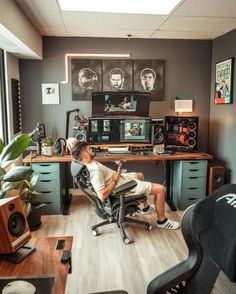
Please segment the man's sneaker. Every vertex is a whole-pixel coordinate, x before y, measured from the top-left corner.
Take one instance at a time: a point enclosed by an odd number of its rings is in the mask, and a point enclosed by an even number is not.
[[[145,209],[146,208],[142,209],[141,208],[141,213],[145,215],[152,213],[154,210],[155,212],[155,206],[156,205],[152,204],[150,205]]]
[[[156,225],[158,228],[170,230],[175,230],[179,228],[180,226],[179,222],[173,221],[168,219],[163,223],[161,224],[157,222]]]

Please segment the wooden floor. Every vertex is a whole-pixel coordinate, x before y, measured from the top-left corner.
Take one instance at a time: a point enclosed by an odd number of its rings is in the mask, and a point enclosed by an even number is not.
[[[119,231],[115,224],[102,227],[100,230],[101,235],[95,237],[91,235],[90,226],[100,221],[100,220],[91,209],[90,204],[84,196],[73,196],[69,215],[60,215],[43,217],[43,223],[40,229],[33,233],[34,236],[42,237],[72,235],[73,237],[72,262],[73,260],[72,274],[67,277],[66,294],[86,294],[101,291],[116,290],[121,289],[125,290],[130,294],[145,294],[147,286],[150,280],[162,272],[186,258],[187,254],[187,249],[180,230],[174,231],[167,231],[158,229],[154,227],[153,231],[146,231],[143,226],[135,225],[126,225],[126,233],[135,241],[126,246],[121,239]],[[156,216],[154,211],[151,215],[138,215],[137,218],[146,220],[155,225]],[[183,212],[172,212],[166,207],[167,216],[175,220],[180,220]]]

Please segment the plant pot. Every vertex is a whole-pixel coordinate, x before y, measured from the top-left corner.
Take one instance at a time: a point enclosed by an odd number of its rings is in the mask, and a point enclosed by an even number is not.
[[[42,154],[43,154],[47,156],[52,156],[53,154],[53,150],[54,152],[53,146],[43,146],[42,149]]]
[[[41,225],[42,224],[41,219],[41,214],[40,209],[35,209],[37,210],[31,210],[28,216],[27,215],[27,220],[30,230],[33,231],[39,229],[39,228]]]

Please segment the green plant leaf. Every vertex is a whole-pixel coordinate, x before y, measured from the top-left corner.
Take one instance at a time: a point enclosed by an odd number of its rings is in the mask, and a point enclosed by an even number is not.
[[[23,183],[23,181],[18,181],[16,182],[4,182],[2,185],[2,190],[5,191],[11,190],[14,189],[18,189],[22,187]]]
[[[1,180],[2,176],[6,174],[5,170],[4,169],[0,167],[0,178]]]
[[[0,200],[2,197],[3,199],[6,193],[5,191],[0,190]]]
[[[3,181],[10,182],[12,182],[19,181],[28,177],[32,175],[33,171],[31,168],[32,167],[24,166],[17,166],[13,168],[8,172],[7,172],[3,178]]]
[[[19,156],[23,154],[23,153],[29,145],[31,141],[31,136],[28,134],[20,134],[12,140],[9,144],[4,147],[1,153],[0,158],[1,165],[5,162],[17,159]]]
[[[4,143],[2,139],[0,137],[0,154],[1,154],[5,144]]]
[[[37,183],[39,174],[38,176],[38,174],[37,174],[35,174],[31,176],[30,183],[32,189]]]

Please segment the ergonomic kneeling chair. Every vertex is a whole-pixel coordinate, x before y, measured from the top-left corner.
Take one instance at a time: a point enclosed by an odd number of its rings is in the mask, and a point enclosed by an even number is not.
[[[116,188],[113,192],[105,201],[101,201],[96,194],[90,181],[90,176],[88,171],[85,165],[82,165],[77,162],[72,161],[71,166],[71,173],[73,178],[74,186],[80,188],[85,194],[93,206],[95,212],[103,221],[91,227],[92,235],[97,236],[99,232],[98,228],[102,226],[107,224],[116,223],[120,230],[122,239],[125,244],[129,244],[132,240],[126,235],[123,224],[127,222],[140,224],[145,226],[145,229],[149,231],[152,230],[152,226],[147,222],[127,217],[128,214],[131,215],[140,210],[138,206],[143,202],[147,200],[147,197],[144,195],[139,195],[125,196],[125,194],[131,190],[137,185],[135,181],[130,181]]]

